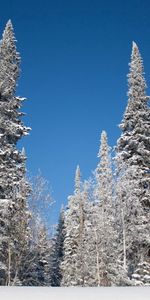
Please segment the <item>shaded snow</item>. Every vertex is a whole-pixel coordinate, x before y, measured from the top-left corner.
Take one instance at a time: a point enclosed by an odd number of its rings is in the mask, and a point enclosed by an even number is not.
[[[90,300],[105,300],[109,299],[114,300],[141,300],[150,298],[150,287],[125,287],[103,288],[74,288],[76,287],[68,288],[69,287],[63,288],[54,288],[48,287],[50,288],[40,287],[42,288],[36,287],[0,287],[0,299],[7,300],[13,299],[18,300],[22,300],[26,299],[28,300],[32,299],[41,300],[58,300],[56,299],[65,300],[85,300],[83,299]]]

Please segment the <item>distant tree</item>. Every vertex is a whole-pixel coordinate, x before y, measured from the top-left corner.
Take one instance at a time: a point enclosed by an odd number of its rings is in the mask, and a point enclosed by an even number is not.
[[[31,216],[30,217],[30,221],[29,223],[31,240],[26,253],[25,252],[22,268],[22,275],[21,279],[24,286],[51,286],[51,258],[53,251],[52,233],[48,222],[48,220],[50,224],[50,215],[53,202],[51,194],[49,189],[48,182],[41,174],[40,172],[34,177],[30,178],[30,182],[32,189],[28,202]]]
[[[111,156],[110,151],[111,149],[108,144],[107,137],[107,133],[104,131],[102,131],[101,135],[100,144],[100,148],[98,154],[99,162],[96,168],[95,173],[96,183],[95,190],[95,194],[97,201],[101,202],[103,206],[103,210],[104,210],[104,206],[112,203],[113,185],[112,167],[111,164]]]
[[[65,231],[64,248],[64,257],[63,261],[61,265],[62,276],[62,280],[61,285],[64,286],[84,286],[84,273],[83,268],[84,264],[83,259],[83,233],[84,221],[83,202],[81,190],[81,186],[80,169],[77,165],[75,180],[75,190],[74,195],[68,197],[69,202],[68,203],[68,207],[65,216],[64,227]]]
[[[97,167],[95,171],[96,182],[94,196],[95,194],[95,204],[93,208],[92,225],[93,236],[95,240],[95,251],[97,259],[96,258],[97,280],[97,285],[102,286],[120,285],[124,285],[129,284],[127,277],[122,267],[118,258],[118,236],[116,228],[115,211],[114,201],[113,194],[113,179],[112,172],[110,148],[107,141],[107,135],[104,130],[101,135],[100,148],[98,155],[100,159]]]
[[[84,203],[84,216],[83,245],[83,256],[84,258],[82,267],[84,272],[84,286],[88,287],[88,286],[92,287],[93,286],[100,286],[100,274],[99,253],[100,255],[99,246],[99,239],[98,235],[100,231],[99,229],[98,234],[96,230],[97,226],[97,219],[99,212],[96,205],[93,200],[92,195],[93,190],[92,189],[92,182],[89,180],[83,183],[83,189],[82,196]]]
[[[61,264],[63,260],[64,254],[64,241],[65,237],[64,228],[64,216],[65,212],[63,208],[63,206],[60,213],[60,214],[56,231],[56,234],[54,235],[53,242],[53,248],[51,258],[51,285],[54,286],[61,286],[62,275],[61,268]]]
[[[43,177],[40,170],[39,169],[37,175],[33,176],[30,177],[29,181],[32,188],[32,190],[30,194],[30,197],[28,197],[28,203],[30,211],[31,211],[30,226],[34,242],[36,242],[37,237],[38,239],[39,224],[44,224],[50,233],[51,231],[51,225],[50,218],[52,210],[52,205],[53,207],[54,202],[51,191],[49,186],[49,182]]]
[[[37,254],[36,261],[36,267],[37,281],[37,285],[42,286],[50,286],[50,254],[51,252],[50,241],[48,237],[47,231],[45,227],[41,225],[39,229],[38,240],[37,244],[36,245],[36,250]]]

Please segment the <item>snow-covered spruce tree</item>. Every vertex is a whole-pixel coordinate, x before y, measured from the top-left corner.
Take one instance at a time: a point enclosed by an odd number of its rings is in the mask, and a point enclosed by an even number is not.
[[[63,260],[64,252],[64,241],[65,237],[64,230],[64,216],[65,212],[63,207],[62,206],[60,213],[59,219],[56,231],[56,233],[53,240],[53,249],[51,257],[51,265],[50,269],[51,279],[51,286],[59,286],[61,285],[62,275],[61,268],[61,264]]]
[[[111,162],[110,147],[108,146],[107,135],[105,131],[102,131],[101,136],[100,143],[100,147],[98,155],[99,160],[100,159],[95,171],[96,182],[95,191],[95,195],[99,203],[100,202],[101,202],[103,206],[103,211],[104,209],[105,204],[112,203],[113,183],[112,171]]]
[[[113,214],[112,207],[112,173],[110,157],[110,148],[107,141],[107,135],[104,130],[101,135],[100,146],[98,156],[100,160],[97,167],[95,171],[96,183],[96,190],[95,195],[96,197],[97,207],[99,211],[99,215],[97,217],[97,224],[93,224],[95,228],[95,237],[97,237],[97,241],[99,250],[99,268],[100,272],[99,276],[100,280],[99,285],[111,285],[111,282],[108,277],[109,276],[107,268],[108,261],[111,259],[111,252],[113,256],[113,249],[110,249],[113,240],[109,240],[116,237],[110,232],[113,230],[112,221]]]
[[[96,254],[97,256],[96,264],[98,284],[100,286],[123,285],[129,285],[130,283],[124,271],[118,258],[118,245],[117,238],[118,238],[115,221],[115,211],[113,195],[113,181],[111,161],[110,148],[107,141],[107,135],[104,130],[101,135],[100,148],[98,155],[100,160],[96,169],[95,172],[96,183],[95,188],[95,205],[93,215],[92,226],[93,236],[95,239]]]
[[[64,228],[65,232],[64,247],[64,257],[63,261],[61,265],[62,277],[61,286],[84,286],[84,268],[83,245],[83,239],[84,217],[84,205],[82,197],[81,188],[80,170],[79,165],[76,170],[75,183],[75,190],[74,195],[68,197],[69,202],[68,203],[68,207],[65,213]]]
[[[128,83],[129,87],[128,96],[128,102],[124,117],[120,125],[122,132],[121,136],[118,140],[116,150],[116,159],[118,164],[118,168],[122,170],[122,163],[128,164],[130,166],[134,165],[139,167],[139,176],[140,191],[139,198],[145,209],[149,210],[150,208],[150,155],[150,109],[148,103],[149,98],[146,94],[146,83],[144,77],[143,62],[137,46],[134,42],[133,42],[130,66],[130,71],[128,77]]]
[[[26,199],[29,193],[30,188],[25,178],[25,162],[26,158],[23,151],[17,150],[16,145],[20,138],[28,134],[29,128],[25,127],[20,118],[23,114],[20,111],[24,98],[16,97],[15,93],[17,82],[19,75],[20,56],[16,49],[15,42],[15,38],[11,21],[7,22],[0,45],[0,284],[4,285],[21,284],[19,278],[18,278],[20,270],[23,252],[27,245],[29,236],[28,223],[29,215],[26,204]]]
[[[144,77],[143,62],[140,54],[137,45],[133,42],[130,66],[130,71],[128,77],[129,90],[128,93],[128,104],[122,121],[120,125],[122,132],[121,136],[118,140],[116,149],[117,181],[117,185],[116,183],[118,203],[120,203],[120,220],[122,220],[122,228],[124,260],[124,267],[126,264],[130,277],[136,266],[136,264],[142,260],[144,255],[147,260],[150,247],[150,238],[148,221],[150,217],[150,109],[148,103],[149,98],[146,94],[146,83]]]

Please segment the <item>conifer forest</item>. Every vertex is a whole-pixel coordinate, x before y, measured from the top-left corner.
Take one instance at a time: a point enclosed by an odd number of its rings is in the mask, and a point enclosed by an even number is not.
[[[0,43],[0,286],[37,286],[66,287],[77,286],[86,287],[109,286],[150,286],[150,109],[149,102],[150,98],[146,93],[146,82],[144,76],[143,61],[136,43],[132,42],[132,50],[127,79],[128,83],[128,102],[120,126],[120,136],[112,150],[109,145],[106,131],[102,131],[100,139],[100,145],[98,153],[98,165],[89,179],[82,181],[79,164],[76,169],[73,195],[68,196],[68,203],[66,207],[62,207],[56,228],[50,232],[41,216],[42,206],[46,205],[48,213],[53,201],[47,187],[47,181],[39,174],[33,180],[27,177],[26,162],[27,156],[24,148],[19,149],[18,144],[22,138],[30,133],[31,128],[24,126],[22,108],[25,98],[16,95],[16,89],[20,73],[20,55],[17,51],[16,40],[12,24],[10,20],[6,24]]]

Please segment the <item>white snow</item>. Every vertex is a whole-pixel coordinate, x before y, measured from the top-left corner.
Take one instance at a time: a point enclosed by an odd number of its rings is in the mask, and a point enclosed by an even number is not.
[[[122,287],[100,288],[81,288],[83,287],[77,288],[73,287],[73,288],[66,287],[66,288],[36,287],[0,287],[0,299],[5,300],[21,300],[28,299],[35,300],[33,299],[40,300],[82,300],[110,300],[108,299],[115,300],[145,300],[150,298],[150,287]]]
[[[150,282],[150,276],[149,275],[145,275],[144,278],[145,280],[149,280]]]
[[[133,274],[132,277],[134,279],[140,279],[142,277],[138,274]]]

